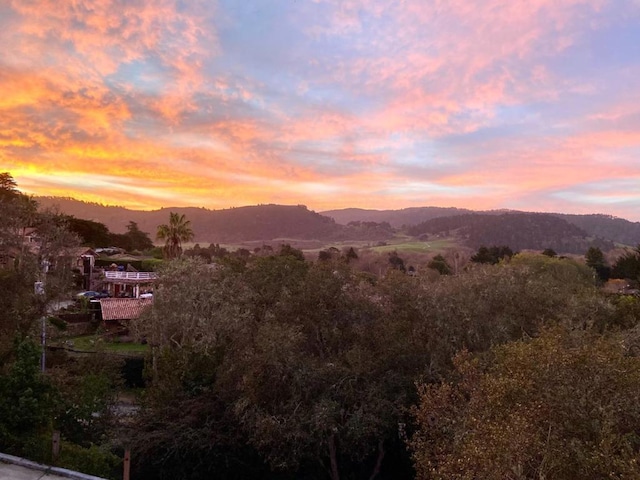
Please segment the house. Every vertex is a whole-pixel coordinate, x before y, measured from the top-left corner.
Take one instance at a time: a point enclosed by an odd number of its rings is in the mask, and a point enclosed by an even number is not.
[[[13,266],[26,254],[38,255],[40,241],[35,228],[26,227],[18,233],[11,230],[11,227],[0,235],[0,268],[8,268]]]
[[[70,252],[71,264],[71,269],[81,271],[83,288],[86,290],[91,290],[94,286],[92,280],[95,263],[96,253],[92,248],[86,247],[79,247],[74,249]]]
[[[104,275],[103,282],[109,294],[113,297],[126,297],[139,298],[141,294],[152,289],[153,285],[157,278],[156,272],[145,272],[113,270],[105,270]]]
[[[104,326],[107,331],[116,331],[121,332],[127,330],[129,322],[136,320],[153,304],[153,298],[102,298],[100,302],[102,313],[102,321]]]
[[[95,259],[97,255],[95,250],[89,247],[77,247],[70,252],[72,259],[73,263],[73,267],[78,268],[82,270],[88,261],[91,267],[93,268],[95,264]]]

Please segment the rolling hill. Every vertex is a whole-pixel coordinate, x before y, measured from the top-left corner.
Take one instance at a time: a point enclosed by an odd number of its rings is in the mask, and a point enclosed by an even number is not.
[[[468,246],[474,248],[482,246],[501,245],[509,246],[512,250],[542,250],[549,248],[562,253],[583,253],[591,246],[596,246],[604,250],[611,250],[615,244],[609,240],[591,237],[583,230],[563,219],[551,214],[529,213],[506,213],[499,215],[493,215],[476,213],[447,217],[436,218],[408,228],[407,233],[417,237],[428,235],[455,237]]]
[[[354,221],[366,221],[387,222],[397,228],[404,227],[409,230],[413,226],[438,218],[446,217],[463,216],[468,219],[468,215],[477,214],[496,216],[507,214],[536,213],[504,210],[476,211],[453,208],[431,207],[417,207],[395,210],[371,210],[350,208],[346,209],[326,211],[321,213],[334,219],[337,223],[344,224]],[[615,243],[632,246],[640,245],[640,222],[632,222],[624,219],[602,214],[589,214],[583,215],[555,213],[547,214],[557,217],[582,230],[587,237],[595,237],[608,240]]]
[[[193,207],[167,208],[150,211],[141,211],[84,202],[69,198],[51,197],[36,197],[42,207],[55,207],[67,214],[104,223],[113,233],[125,233],[128,222],[133,221],[153,238],[158,225],[167,223],[170,211],[185,214],[192,224],[195,234],[195,241],[201,243],[234,243],[250,241],[269,241],[281,239],[315,240],[323,242],[352,241],[383,241],[392,238],[394,233],[390,227],[401,228],[413,237],[449,236],[472,248],[482,245],[509,245],[513,250],[550,248],[563,253],[583,253],[592,245],[608,250],[619,244],[634,246],[640,244],[640,223],[604,215],[576,215],[553,213],[548,214],[498,210],[479,212],[455,208],[427,207],[387,210],[344,209],[317,213],[302,205],[259,205],[217,210]]]
[[[386,222],[396,228],[413,225],[435,218],[474,213],[472,210],[453,208],[439,207],[429,207],[414,207],[396,210],[372,210],[355,208],[351,208],[336,210],[324,211],[319,213],[334,219],[337,223],[345,225],[351,222],[358,221],[376,222],[379,223]]]
[[[386,240],[394,234],[388,230],[372,225],[350,226],[340,225],[330,218],[309,210],[306,206],[268,205],[249,206],[219,210],[192,207],[180,208],[166,208],[150,211],[140,211],[79,201],[67,198],[49,197],[35,198],[43,208],[58,208],[61,212],[79,218],[96,221],[105,224],[113,233],[124,233],[129,222],[134,220],[142,231],[147,232],[153,239],[158,225],[167,223],[170,212],[184,214],[191,222],[195,235],[195,241],[201,243],[227,243],[247,241],[266,241],[283,238],[330,241],[355,240]]]

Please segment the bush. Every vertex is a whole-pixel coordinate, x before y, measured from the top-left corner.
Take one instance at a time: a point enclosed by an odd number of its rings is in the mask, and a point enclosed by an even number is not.
[[[108,449],[93,444],[87,448],[62,440],[61,445],[60,455],[56,463],[58,466],[91,475],[107,478],[114,479],[118,478],[117,471],[123,460],[112,453]]]
[[[30,437],[25,440],[22,451],[18,452],[18,455],[36,462],[76,471],[86,474],[115,480],[120,478],[122,459],[108,450],[106,447],[93,444],[86,448],[63,439],[60,443],[60,453],[58,458],[54,460],[52,456],[52,432],[48,431],[39,435]]]
[[[58,317],[49,317],[48,319],[49,323],[50,323],[59,330],[61,331],[65,331],[67,330],[67,326],[66,322]]]

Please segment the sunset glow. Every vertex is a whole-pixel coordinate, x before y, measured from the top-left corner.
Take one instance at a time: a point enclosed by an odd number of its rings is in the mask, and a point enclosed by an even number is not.
[[[0,172],[9,170],[25,193],[63,196],[138,209],[183,206],[218,208],[266,203],[303,204],[316,211],[347,207],[386,209],[419,206],[451,206],[478,209],[505,208],[573,213],[607,213],[640,222],[640,1],[636,0],[375,0],[221,1],[143,0],[9,0],[0,5]]]

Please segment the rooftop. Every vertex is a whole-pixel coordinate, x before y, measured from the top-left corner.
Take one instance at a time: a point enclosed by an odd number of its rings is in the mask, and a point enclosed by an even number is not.
[[[102,309],[102,317],[104,321],[113,320],[131,320],[139,318],[144,311],[146,309],[151,306],[153,302],[153,298],[104,298],[99,301]]]

